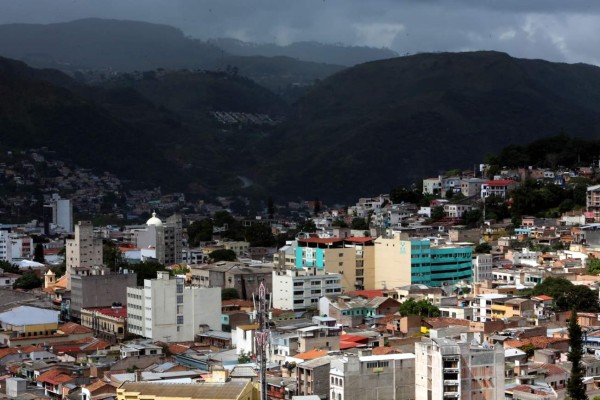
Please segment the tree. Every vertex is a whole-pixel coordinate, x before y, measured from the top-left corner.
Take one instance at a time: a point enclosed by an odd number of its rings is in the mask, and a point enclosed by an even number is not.
[[[583,379],[585,375],[585,370],[581,362],[583,351],[582,330],[577,320],[577,312],[575,308],[573,308],[571,314],[568,327],[570,350],[567,355],[568,360],[572,363],[571,373],[567,383],[567,393],[570,399],[575,400],[587,400],[586,388],[583,382]]]
[[[317,229],[315,224],[313,220],[312,219],[308,219],[298,225],[297,230],[300,232],[312,233],[316,232]]]
[[[112,271],[118,271],[119,267],[127,266],[122,256],[121,252],[114,242],[108,240],[103,243],[103,263]]]
[[[321,210],[321,204],[319,198],[317,197],[314,202],[314,214],[315,216],[319,214]]]
[[[33,261],[40,263],[45,263],[44,252],[43,246],[41,243],[37,243],[34,250],[34,256]]]
[[[485,242],[479,244],[474,248],[475,253],[485,253],[489,254],[491,252],[492,248],[492,247],[489,243]]]
[[[199,221],[195,221],[187,227],[187,233],[189,245],[192,247],[196,247],[202,242],[208,241],[212,240],[213,230],[213,222],[209,219]]]
[[[416,301],[410,298],[402,303],[401,304],[399,310],[400,314],[404,316],[411,315],[419,315],[425,317],[437,317],[441,315],[439,308],[425,300]]]
[[[14,285],[14,288],[23,289],[27,290],[42,287],[42,279],[38,278],[34,271],[29,270],[24,273],[21,277],[17,279]]]
[[[359,217],[355,217],[354,219],[353,217],[351,224],[351,228],[355,230],[366,230],[368,229],[368,225],[364,218]]]
[[[225,300],[229,300],[238,299],[240,298],[237,289],[233,288],[223,288],[221,292],[222,301]]]
[[[600,260],[592,256],[592,255],[588,258],[587,263],[587,271],[589,274],[593,274],[595,275],[600,274]]]
[[[137,286],[144,286],[144,280],[149,279],[156,279],[158,271],[163,271],[167,270],[164,265],[157,261],[146,261],[135,264],[128,264],[127,267],[130,271],[137,273]]]
[[[269,219],[273,219],[274,217],[274,211],[275,211],[273,199],[271,196],[269,196],[267,202],[267,211]]]
[[[0,268],[4,271],[10,273],[21,274],[22,272],[19,268],[18,266],[12,264],[7,261],[0,260]]]
[[[579,285],[574,285],[568,280],[561,278],[555,278],[549,277],[534,287],[532,293],[535,296],[545,294],[554,298],[554,307],[559,311],[566,311],[574,307],[580,311],[591,312],[595,312],[599,310],[598,297],[596,293],[587,286]]]
[[[238,364],[247,364],[252,362],[252,357],[248,354],[242,351],[238,357]]]
[[[269,247],[275,245],[275,238],[270,227],[264,223],[253,222],[252,225],[246,228],[246,240],[249,242],[251,247]]]
[[[435,222],[436,221],[438,221],[444,218],[445,215],[443,206],[436,206],[438,207],[434,207],[431,211],[431,220]]]
[[[237,258],[236,253],[232,250],[224,249],[220,249],[218,250],[212,251],[209,255],[210,259],[214,262],[225,261],[235,261]]]

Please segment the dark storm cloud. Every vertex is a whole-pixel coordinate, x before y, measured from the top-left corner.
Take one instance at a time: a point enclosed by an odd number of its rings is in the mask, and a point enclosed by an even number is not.
[[[556,61],[600,63],[600,47],[594,44],[600,32],[600,2],[588,0],[488,0],[411,0],[167,0],[0,0],[0,23],[21,22],[49,23],[91,17],[127,19],[149,21],[177,26],[188,35],[203,38],[228,36],[250,41],[286,43],[302,40],[313,40],[351,44],[389,47],[402,54],[429,51],[494,50],[505,51],[515,56],[531,58],[542,58]]]

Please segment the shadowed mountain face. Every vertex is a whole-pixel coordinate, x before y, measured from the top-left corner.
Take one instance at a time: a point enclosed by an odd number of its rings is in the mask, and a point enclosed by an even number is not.
[[[386,192],[394,185],[418,182],[426,175],[456,167],[470,168],[487,154],[493,152],[510,143],[525,143],[563,130],[576,136],[595,138],[600,132],[600,68],[586,65],[572,65],[511,58],[507,54],[492,52],[425,54],[368,63],[344,70],[319,84],[296,104],[293,113],[270,150],[274,156],[262,172],[263,179],[284,193],[295,194],[303,192],[308,196],[333,199],[349,199],[358,195]]]
[[[424,54],[368,63],[343,70],[313,86],[291,108],[280,97],[234,72],[153,71],[145,74],[126,74],[94,86],[85,86],[56,71],[33,69],[13,60],[0,59],[0,130],[5,148],[31,148],[46,146],[86,167],[112,171],[124,177],[170,189],[205,194],[249,193],[263,196],[269,193],[282,198],[297,196],[347,202],[359,196],[387,192],[393,186],[420,181],[426,175],[456,167],[471,168],[490,153],[495,153],[508,144],[522,144],[563,131],[584,138],[599,138],[600,128],[600,68],[584,65],[572,65],[517,59],[495,52]],[[215,118],[214,112],[265,114],[286,120],[279,126],[241,123],[229,124]],[[240,176],[253,185],[243,189]]]

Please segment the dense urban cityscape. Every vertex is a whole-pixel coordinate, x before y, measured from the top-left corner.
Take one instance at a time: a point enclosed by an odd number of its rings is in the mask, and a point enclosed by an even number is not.
[[[0,400],[600,400],[600,50],[593,38],[600,36],[600,3],[576,0],[485,1],[307,0],[102,0],[0,0]]]
[[[397,188],[389,194],[361,198],[350,207],[328,207],[317,199],[279,206],[271,201],[253,218],[236,214],[226,207],[233,199],[221,198],[219,203],[195,208],[185,202],[184,195],[138,190],[125,197],[130,213],[120,212],[121,224],[95,225],[90,220],[74,220],[74,206],[82,213],[100,214],[101,208],[90,210],[87,205],[102,203],[103,190],[125,193],[120,180],[107,174],[103,179],[83,170],[70,170],[59,189],[68,187],[71,199],[51,190],[43,190],[45,204],[25,204],[21,207],[43,207],[43,220],[20,224],[5,224],[0,231],[0,257],[3,267],[0,361],[8,394],[76,398],[166,398],[175,390],[198,399],[210,398],[216,390],[234,399],[257,398],[263,391],[267,399],[315,398],[344,399],[429,399],[455,398],[565,399],[573,364],[570,320],[583,329],[581,367],[586,393],[599,395],[600,357],[599,252],[600,185],[585,185],[585,206],[549,217],[498,218],[498,203],[518,206],[517,191],[529,185],[552,185],[564,192],[594,179],[595,168],[559,169],[499,169],[483,164],[478,169],[423,179],[421,189]],[[24,186],[33,182],[36,168],[21,160],[19,166],[3,163],[1,177]],[[146,223],[126,224],[128,218],[149,214],[143,210],[153,210]],[[39,163],[44,161],[38,150],[27,153]],[[85,192],[93,184],[97,202]],[[60,163],[54,165],[60,172],[69,169]],[[280,216],[278,209],[296,211]],[[401,199],[421,198],[416,204]]]

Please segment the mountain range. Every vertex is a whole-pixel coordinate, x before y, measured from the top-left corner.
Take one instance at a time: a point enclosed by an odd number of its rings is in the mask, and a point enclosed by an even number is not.
[[[312,68],[321,64],[284,57],[247,56],[227,55],[230,60],[245,59],[246,64],[231,62],[217,70],[174,67],[187,60],[181,54],[170,60],[164,41],[156,44],[157,59],[147,59],[147,72],[142,69],[110,73],[104,79],[84,83],[54,69],[37,69],[7,58],[0,59],[0,129],[3,147],[18,149],[46,146],[81,166],[114,172],[141,185],[156,185],[201,196],[237,194],[288,199],[299,197],[344,202],[360,197],[389,191],[393,186],[409,184],[451,168],[471,168],[490,153],[496,153],[507,144],[522,144],[561,132],[584,138],[597,138],[600,131],[600,69],[596,66],[518,59],[496,52],[478,52],[422,54],[368,62],[347,68],[327,65],[329,77],[313,79],[295,92],[282,93],[260,80],[260,76],[279,75],[283,86],[285,76],[304,73],[300,62]],[[35,60],[25,46],[7,45],[5,28],[0,25],[0,55]],[[163,27],[163,36],[191,42],[189,49],[205,46],[209,55],[216,45],[186,38],[174,28]],[[36,41],[21,32],[13,40],[20,44]],[[89,46],[95,45],[95,37],[104,33],[88,28]],[[273,123],[248,123],[259,114]],[[50,64],[55,67],[68,60],[46,57]],[[122,65],[133,61],[123,52]],[[106,61],[97,54],[87,60]],[[137,36],[145,36],[142,22]],[[233,124],[226,118],[240,118]],[[65,49],[64,57],[74,57]],[[152,53],[150,41],[145,49]]]

